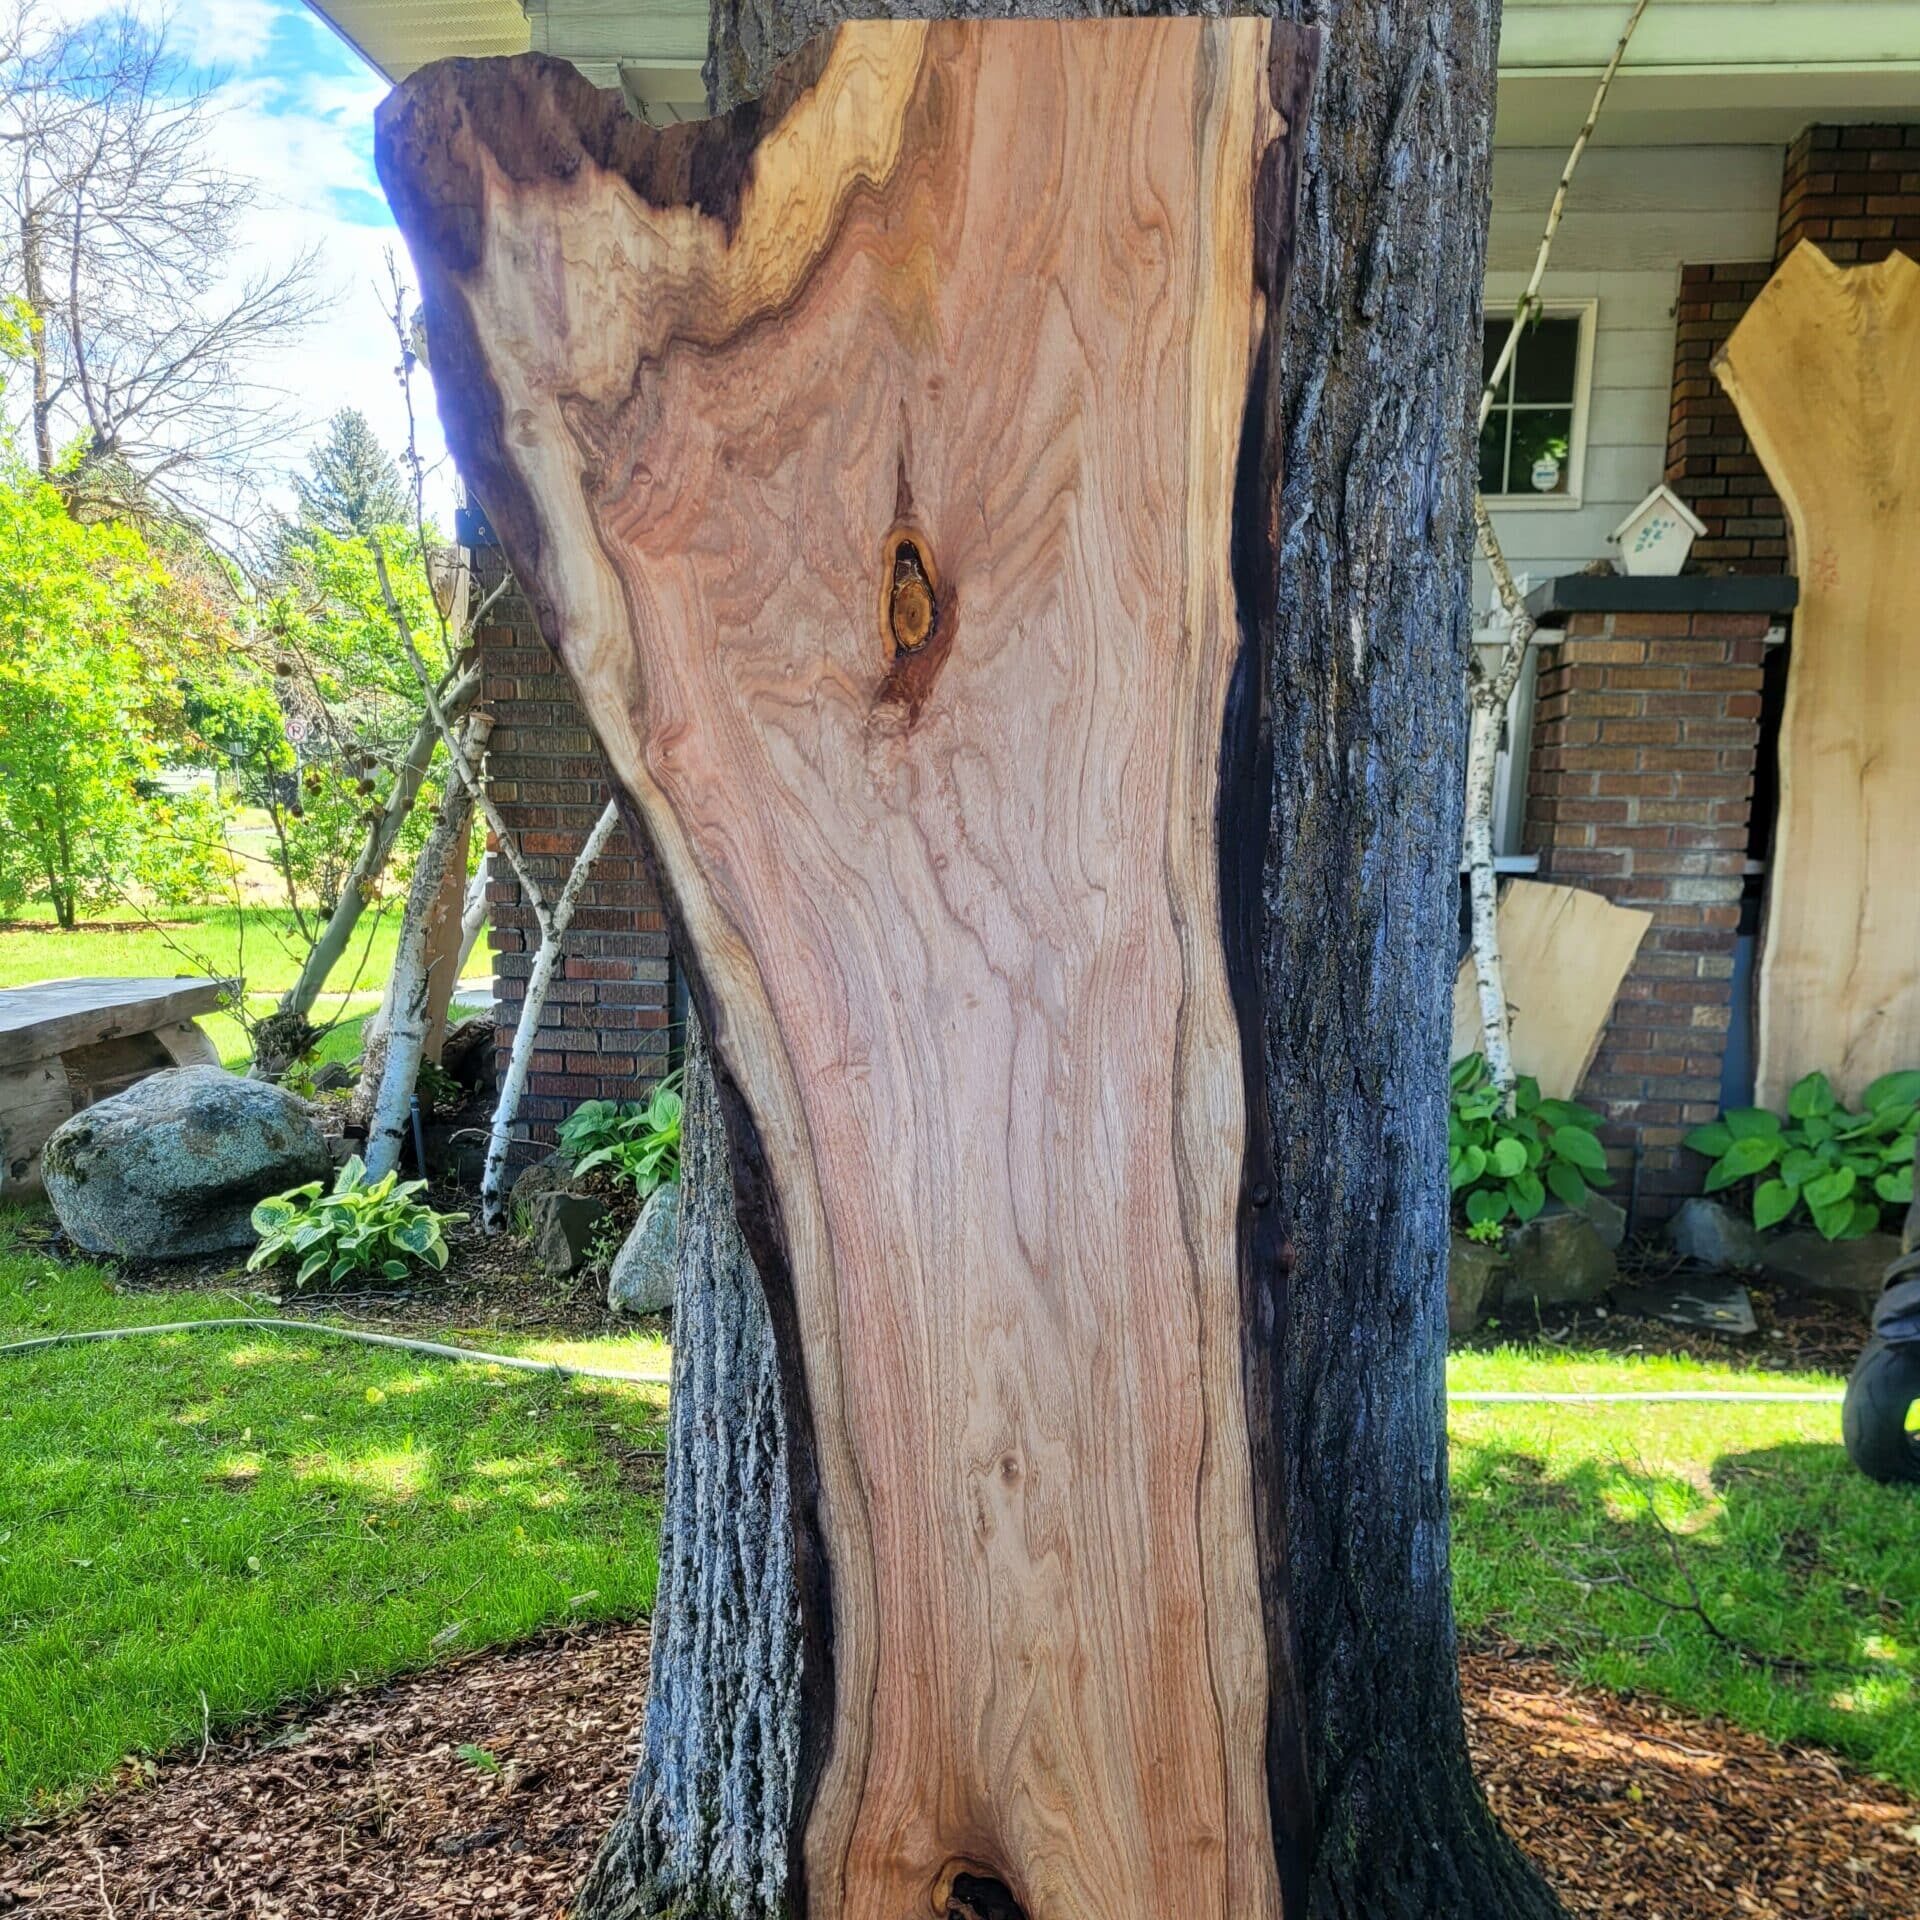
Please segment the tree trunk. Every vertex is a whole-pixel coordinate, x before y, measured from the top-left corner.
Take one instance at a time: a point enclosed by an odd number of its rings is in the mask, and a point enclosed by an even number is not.
[[[773,1916],[785,1912],[790,1830],[801,1741],[801,1621],[794,1559],[784,1413],[774,1337],[760,1280],[741,1236],[711,1055],[697,1019],[688,1023],[681,1178],[680,1261],[683,1279],[675,1315],[666,1508],[662,1527],[643,1759],[629,1805],[603,1848],[578,1907],[595,1920],[650,1920],[650,1916]]]
[[[416,863],[403,916],[380,1029],[366,1038],[355,1107],[365,1113],[368,1131],[364,1157],[369,1176],[376,1180],[397,1167],[405,1147],[410,1110],[432,1021],[433,984],[431,962],[432,929],[451,882],[457,890],[463,879],[473,805],[470,788],[450,768],[440,808]],[[489,714],[470,716],[460,742],[449,747],[477,765],[493,723]]]
[[[30,206],[20,220],[20,242],[24,292],[28,313],[28,333],[32,372],[31,417],[36,469],[42,480],[51,480],[57,455],[52,436],[53,408],[40,218]]]
[[[1466,522],[1494,29],[1481,5],[1403,3],[1333,16],[1321,119],[1306,143],[1306,215],[1293,323],[1248,369],[1232,586],[1248,634],[1263,650],[1278,781],[1250,737],[1251,813],[1223,807],[1216,916],[1241,936],[1224,956],[1256,1097],[1222,1130],[1248,1165],[1240,1429],[1266,1612],[1263,1838],[1274,1868],[1225,1897],[1222,1911],[1353,1916],[1551,1914],[1552,1902],[1484,1815],[1461,1742],[1446,1564],[1443,1397],[1445,1040],[1459,839],[1460,685],[1467,628]],[[864,1912],[865,1885],[822,1885],[816,1829],[826,1767],[818,1727],[847,1682],[846,1635],[867,1625],[856,1578],[827,1638],[819,1506],[820,1405],[792,1377],[802,1340],[781,1237],[768,1232],[767,1080],[793,1036],[757,1046],[722,989],[737,1085],[721,1089],[773,1313],[764,1313],[709,1142],[714,1098],[693,1058],[667,1537],[644,1758],[631,1808],[582,1902],[592,1917]],[[967,1801],[1000,1813],[1001,1772],[969,1777],[937,1738],[901,1755],[908,1774],[931,1784],[905,1802],[879,1875],[946,1850],[930,1890],[976,1920],[1207,1913],[1232,1869],[1250,1870],[1231,1786],[1200,1822],[1219,1858],[1173,1890],[1137,1862],[1178,1831],[1177,1817],[1109,1846],[1075,1806],[1042,1844],[1021,1848]],[[450,429],[578,678],[592,622],[569,618],[542,566],[551,537],[489,422],[478,347],[463,330],[456,379],[442,379]],[[882,588],[908,733],[938,679],[915,660],[971,602],[941,604],[943,539],[929,556],[899,540]],[[724,102],[763,84],[772,63],[841,9],[773,6],[717,19],[712,78]],[[1054,1639],[1014,1613],[964,1658],[1027,1654],[1023,1684],[1058,1746],[1027,1783],[1039,1797],[1080,1788],[1074,1715],[1051,1719]],[[438,147],[389,115],[382,158],[418,255],[470,258],[486,222],[429,209],[413,177]],[[672,405],[611,419],[573,398],[568,424],[592,438],[602,487],[690,469],[643,460],[642,437],[673,428]],[[1118,456],[1162,478],[1157,439],[1068,413],[1040,419],[1068,474]],[[713,226],[732,230],[739,176],[685,134],[648,189],[692,188]],[[1064,1456],[1097,1481],[1125,1434],[1150,1482],[1152,1398],[1124,1390],[1107,1399],[1105,1439]],[[930,1188],[912,1211],[954,1211],[970,1240],[938,1274],[956,1292],[991,1251],[957,1151],[952,1195]],[[1206,999],[1191,979],[1168,996],[1141,984],[1136,1026],[1089,1055],[1125,1090],[1128,1055],[1162,1031],[1163,1000]],[[685,821],[647,809],[683,910],[712,935]],[[978,1512],[1038,1491],[1027,1458],[993,1448]],[[1133,1677],[1142,1644],[1121,1635],[1085,1652],[1096,1690]],[[622,779],[640,771],[619,699],[588,697]],[[1033,1143],[1022,1174],[1085,1181],[1085,1141],[1080,1157]],[[550,165],[554,124],[542,118],[496,178]],[[940,1343],[962,1432],[968,1361],[993,1343]],[[1154,248],[1177,248],[1205,216],[1190,192]],[[1187,770],[1184,736],[1148,708],[1154,750]],[[867,383],[844,367],[849,465]],[[779,1516],[785,1464],[798,1517],[794,1571]],[[956,409],[997,370],[979,361],[943,400]],[[1203,1416],[1230,1454],[1233,1410],[1203,1396]],[[1153,1211],[1153,1165],[1112,1204]],[[1193,1703],[1178,1684],[1141,1690],[1177,1720]],[[923,1665],[959,1658],[937,1629],[918,1643]],[[1147,1568],[1141,1590],[1178,1582],[1174,1553]],[[1220,1268],[1190,1256],[1183,1268],[1201,1299]],[[785,1453],[769,1385],[786,1362]],[[1176,475],[1162,508],[1170,525],[1192,501]],[[721,807],[697,828],[722,834],[744,813]],[[1096,1240],[1109,1223],[1092,1207],[1075,1228]],[[1003,522],[1013,551],[1038,513]],[[1270,1110],[1274,1175],[1257,1173]],[[1071,1873],[1105,1847],[1099,1883]],[[1186,1788],[1224,1767],[1165,1772]],[[913,1159],[919,1114],[893,1135]],[[867,1076],[892,1066],[880,1046],[859,1062]],[[452,290],[422,263],[436,310]],[[728,900],[750,916],[763,894],[748,888]],[[1290,1777],[1302,1755],[1314,1813]],[[1245,937],[1264,906],[1264,952]],[[1010,300],[1029,278],[1009,256]]]
[[[1505,720],[1504,704],[1484,697],[1475,688],[1470,697],[1463,847],[1470,894],[1472,944],[1481,1027],[1482,1051],[1494,1083],[1510,1110],[1515,1077],[1511,1054],[1510,1033],[1498,923],[1498,881],[1493,838],[1493,815],[1499,743]]]
[[[423,714],[380,813],[369,823],[367,834],[326,921],[303,962],[299,977],[280,999],[275,1015],[305,1022],[333,970],[347,950],[375,884],[384,872],[418,795],[438,742],[438,729],[432,716]],[[471,705],[482,681],[478,667],[468,667],[442,694],[442,714],[456,725]],[[255,1057],[255,1077],[277,1078],[289,1061]]]

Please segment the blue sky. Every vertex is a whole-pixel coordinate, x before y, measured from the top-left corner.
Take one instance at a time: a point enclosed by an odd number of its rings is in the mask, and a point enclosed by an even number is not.
[[[308,443],[340,405],[360,407],[390,447],[405,445],[404,411],[394,374],[395,348],[381,303],[389,248],[412,276],[373,166],[372,115],[388,84],[299,0],[189,0],[183,5],[134,0],[140,12],[169,20],[180,51],[218,80],[216,146],[222,163],[257,183],[259,201],[236,236],[245,272],[284,262],[307,246],[319,247],[322,283],[333,298],[329,313],[299,346],[259,371],[291,394],[303,426],[285,450],[284,471],[298,469]],[[438,460],[443,447],[424,376],[417,387],[423,453]],[[64,13],[102,11],[113,0],[55,0]]]

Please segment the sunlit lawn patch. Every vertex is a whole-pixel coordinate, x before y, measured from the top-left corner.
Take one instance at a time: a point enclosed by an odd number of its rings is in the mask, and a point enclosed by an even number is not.
[[[279,1704],[559,1623],[644,1614],[654,1593],[661,1391],[603,1383],[577,1389],[543,1378],[294,1335],[224,1330],[73,1347],[0,1362],[0,1827],[105,1778],[127,1754],[155,1752]],[[260,1308],[219,1293],[119,1295],[97,1269],[66,1267],[6,1242],[0,1224],[0,1342],[58,1329],[233,1315]],[[651,1372],[656,1354],[605,1341],[599,1363]]]

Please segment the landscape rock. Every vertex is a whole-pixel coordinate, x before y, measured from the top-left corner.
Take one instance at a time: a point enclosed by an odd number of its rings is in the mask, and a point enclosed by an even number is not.
[[[1877,1233],[1848,1241],[1827,1242],[1815,1231],[1801,1231],[1768,1238],[1761,1243],[1761,1266],[1764,1277],[1775,1284],[1803,1291],[1848,1299],[1870,1311],[1881,1292],[1886,1268],[1900,1254],[1900,1241],[1893,1234]]]
[[[248,1247],[257,1241],[249,1219],[258,1200],[330,1175],[328,1148],[312,1106],[282,1087],[208,1066],[164,1070],[80,1111],[54,1132],[43,1153],[47,1194],[68,1236],[86,1252],[145,1259],[177,1259]]]
[[[1609,1250],[1617,1252],[1625,1239],[1627,1223],[1626,1209],[1605,1193],[1591,1188],[1580,1212],[1593,1226],[1602,1241]]]
[[[639,1315],[672,1311],[675,1302],[680,1194],[678,1184],[669,1183],[657,1189],[644,1206],[636,1224],[613,1261],[608,1286],[608,1306],[613,1311]]]
[[[1744,1213],[1711,1198],[1688,1199],[1667,1225],[1667,1239],[1674,1250],[1682,1256],[1716,1269],[1750,1271],[1762,1266],[1763,1245],[1761,1235]]]
[[[1481,1245],[1456,1232],[1451,1236],[1448,1275],[1448,1332],[1457,1338],[1475,1331],[1499,1296],[1507,1258],[1501,1247]]]
[[[1508,1268],[1502,1298],[1503,1305],[1522,1308],[1587,1304],[1603,1297],[1614,1283],[1618,1272],[1614,1254],[1587,1216],[1554,1206],[1507,1233]]]
[[[344,1062],[331,1061],[322,1064],[314,1074],[311,1083],[315,1093],[343,1091],[356,1085],[358,1076],[354,1069]]]
[[[523,1214],[530,1219],[535,1202],[543,1195],[566,1190],[571,1177],[571,1165],[566,1155],[555,1149],[539,1160],[526,1167],[514,1178],[509,1189],[509,1214],[517,1222]]]
[[[531,1204],[532,1240],[536,1257],[544,1270],[555,1276],[570,1276],[588,1263],[596,1228],[609,1211],[606,1202],[596,1196],[561,1190],[540,1193]]]

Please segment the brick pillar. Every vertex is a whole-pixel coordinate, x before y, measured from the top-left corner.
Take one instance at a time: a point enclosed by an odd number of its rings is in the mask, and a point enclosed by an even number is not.
[[[1760,709],[1762,651],[1771,616],[1765,613],[1599,612],[1568,614],[1563,634],[1540,649],[1530,768],[1527,838],[1543,880],[1579,886],[1654,916],[1580,1093],[1609,1117],[1603,1131],[1624,1201],[1635,1155],[1639,1158],[1637,1227],[1664,1218],[1697,1183],[1697,1169],[1682,1163],[1681,1135],[1718,1114]]]
[[[1875,262],[1898,250],[1920,258],[1920,123],[1902,125],[1810,126],[1789,146],[1784,171],[1777,257],[1783,258],[1803,239],[1815,242],[1837,263]]]
[[[1705,523],[1706,530],[1692,549],[1691,563],[1701,570],[1777,574],[1786,571],[1787,533],[1784,510],[1749,443],[1734,406],[1714,376],[1710,363],[1774,271],[1771,262],[1682,266],[1677,315],[1665,481]]]
[[[669,1041],[669,964],[666,924],[649,872],[622,830],[615,831],[595,865],[566,939],[562,971],[551,987],[516,1131],[515,1162],[531,1161],[552,1144],[559,1121],[584,1099],[640,1099],[666,1070]],[[482,697],[496,718],[489,759],[492,796],[549,898],[556,895],[610,793],[604,764],[563,673],[539,636],[524,598],[511,591],[495,604],[477,640],[485,677]],[[496,859],[489,886],[497,1054],[504,1069],[537,947],[537,931],[510,867]],[[483,590],[499,577],[499,550],[485,547],[476,554],[476,574]]]

